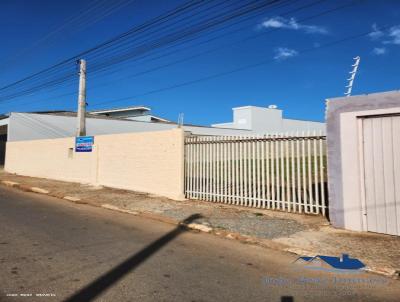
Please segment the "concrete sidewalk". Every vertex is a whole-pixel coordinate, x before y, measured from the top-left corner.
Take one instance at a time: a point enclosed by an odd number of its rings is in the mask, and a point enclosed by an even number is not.
[[[398,278],[400,271],[400,237],[370,233],[363,233],[334,229],[324,217],[293,214],[261,209],[244,208],[222,204],[191,200],[183,201],[176,201],[161,197],[148,194],[110,188],[96,187],[73,183],[13,175],[0,171],[0,180],[3,185],[15,186],[21,189],[66,199],[73,202],[84,203],[143,216],[171,223],[176,223],[193,214],[199,214],[203,217],[190,227],[201,231],[210,232],[220,236],[269,247],[302,255],[339,255],[346,252],[352,257],[357,257],[365,263],[370,271]]]

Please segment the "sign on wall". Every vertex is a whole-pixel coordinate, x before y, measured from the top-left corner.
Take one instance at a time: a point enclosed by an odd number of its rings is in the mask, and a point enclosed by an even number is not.
[[[94,143],[94,137],[92,136],[82,136],[80,137],[76,137],[75,142],[75,152],[92,152],[92,147]]]

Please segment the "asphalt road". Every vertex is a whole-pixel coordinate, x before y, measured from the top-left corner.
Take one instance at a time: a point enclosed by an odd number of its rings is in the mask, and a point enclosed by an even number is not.
[[[1,187],[0,195],[0,301],[220,301],[400,301],[400,282],[371,274],[341,274],[308,270],[293,263],[295,256],[206,234],[189,231],[167,224],[139,217],[84,205],[78,205],[54,198]]]

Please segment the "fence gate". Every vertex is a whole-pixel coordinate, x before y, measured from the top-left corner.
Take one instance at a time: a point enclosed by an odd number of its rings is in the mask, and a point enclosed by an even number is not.
[[[365,199],[367,230],[369,231],[396,235],[400,235],[400,138],[399,134],[400,130],[400,116],[383,116],[363,119],[363,126],[364,180]]]
[[[326,215],[327,210],[326,203],[326,137],[321,135],[312,135],[308,134],[299,136],[277,135],[246,137],[230,136],[186,136],[185,141],[185,192],[186,198],[203,200],[251,207],[273,209],[299,213],[309,213]]]

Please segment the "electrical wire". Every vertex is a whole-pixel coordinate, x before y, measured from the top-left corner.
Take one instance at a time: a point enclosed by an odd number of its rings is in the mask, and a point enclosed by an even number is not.
[[[277,0],[273,0],[266,3],[258,3],[258,1],[254,1],[248,5],[244,5],[239,9],[233,10],[228,13],[220,14],[221,19],[217,19],[209,20],[205,23],[198,23],[198,27],[192,28],[188,30],[183,30],[179,32],[163,38],[159,41],[155,41],[153,44],[141,49],[141,53],[144,51],[148,51],[154,47],[161,47],[166,44],[179,40],[191,35],[204,31],[209,27],[216,26],[220,24],[234,19],[252,11],[259,9],[271,3],[277,2]],[[28,94],[36,90],[42,89],[46,87],[60,83],[60,81],[68,79],[73,77],[73,73],[69,73],[55,80],[52,80],[25,90],[19,91],[15,93],[4,96],[0,99],[10,99],[26,94]],[[94,71],[107,67],[111,64],[114,64],[122,62],[126,60],[132,56],[130,53],[128,57],[125,53],[124,56],[115,57],[110,60],[106,63],[103,63],[94,67]]]
[[[35,41],[29,46],[25,48],[14,54],[6,60],[0,63],[0,69],[4,70],[6,66],[11,64],[13,62],[18,58],[25,54],[29,51],[30,53],[34,49],[41,45],[42,46],[46,45],[50,39],[64,30],[69,26],[73,26],[77,29],[76,31],[82,30],[84,28],[92,25],[98,22],[107,17],[113,13],[129,4],[135,0],[123,0],[122,2],[112,3],[112,5],[108,7],[107,0],[96,0],[89,8],[84,10],[62,22],[62,25],[49,32],[42,37]],[[13,63],[13,67],[15,67],[15,63]],[[101,11],[103,8],[105,11]],[[97,12],[98,9],[100,12]]]
[[[340,6],[342,7],[335,8],[331,10],[326,11],[318,14],[311,17],[305,18],[301,20],[300,21],[308,19],[328,13],[344,7],[346,6]],[[138,76],[136,75],[147,73],[155,70],[154,68],[151,70],[145,71],[138,74],[134,74],[133,76]],[[158,67],[157,69],[163,68],[170,65],[177,63],[178,62],[175,62],[168,64]],[[185,60],[179,60],[181,61],[185,61],[202,54],[197,54],[199,55],[192,56],[188,58],[183,59]],[[67,95],[71,95],[76,93],[68,93],[70,94],[65,94]],[[156,92],[159,90],[155,91]],[[248,39],[247,37],[246,39]],[[224,47],[226,47],[225,45]]]
[[[176,9],[171,10],[166,13],[159,16],[138,26],[136,26],[125,32],[104,42],[97,45],[84,51],[74,55],[55,64],[41,70],[35,73],[12,83],[6,85],[0,88],[0,91],[10,88],[27,81],[35,78],[41,75],[72,62],[76,61],[79,58],[102,47],[109,45],[128,35],[132,34],[157,22],[175,15],[178,13],[188,9],[194,5],[200,4],[201,0],[192,0],[187,2],[182,5],[175,8]]]
[[[275,59],[269,59],[247,65],[211,75],[193,80],[187,81],[169,86],[156,89],[132,96],[123,97],[112,100],[92,104],[93,106],[113,103],[117,103],[125,100],[149,95],[170,90],[202,82],[207,81],[225,76],[239,72],[251,69],[257,68],[276,61]],[[299,56],[300,55],[311,52],[321,49],[331,47],[341,43],[347,42],[356,39],[369,35],[372,32],[370,31],[350,36],[337,40],[333,41],[314,47],[309,48],[305,48],[297,52]],[[392,26],[382,26],[380,29],[383,30]]]

